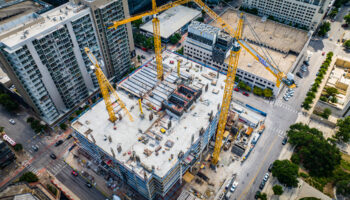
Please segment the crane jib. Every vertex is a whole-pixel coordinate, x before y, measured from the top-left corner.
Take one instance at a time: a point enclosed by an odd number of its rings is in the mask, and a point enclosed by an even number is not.
[[[276,74],[280,73],[273,67],[264,59],[261,57],[259,56],[261,55],[256,54],[256,55],[258,58],[259,62],[265,66],[267,68],[268,68]]]

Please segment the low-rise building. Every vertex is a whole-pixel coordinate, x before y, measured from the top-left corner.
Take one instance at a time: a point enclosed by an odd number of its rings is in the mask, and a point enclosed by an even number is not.
[[[5,141],[0,140],[0,169],[1,169],[12,163],[16,158],[14,153],[12,151],[8,146]]]
[[[191,22],[193,20],[201,16],[201,12],[198,10],[184,6],[180,5],[175,7],[174,7],[167,10],[162,13],[158,16],[160,27],[160,34],[162,42],[166,42],[165,43],[169,42],[171,36],[175,34],[175,33],[179,33],[181,34],[187,31],[188,26]],[[146,23],[140,27],[141,31],[147,36],[152,37],[153,35],[153,25],[151,20]]]
[[[335,1],[329,0],[243,0],[242,6],[250,9],[255,8],[257,9],[260,16],[271,16],[276,19],[286,24],[298,25],[302,27],[306,27],[307,29],[314,30],[318,27],[323,18],[327,13],[330,3]]]

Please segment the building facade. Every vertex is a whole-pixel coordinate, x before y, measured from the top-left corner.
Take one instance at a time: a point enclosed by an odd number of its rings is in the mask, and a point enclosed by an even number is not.
[[[0,169],[2,169],[13,162],[16,158],[15,155],[7,145],[4,141],[0,140]]]
[[[232,41],[231,37],[227,34],[219,30],[219,28],[215,27],[195,21],[194,20],[188,29],[188,36],[185,41],[184,46],[184,55],[189,58],[193,59],[205,65],[208,65],[217,69],[220,71],[227,71],[228,64],[225,60],[229,55],[229,51],[232,46]],[[247,71],[238,67],[236,75],[240,80],[245,82],[253,88],[255,86],[259,87],[263,89],[268,88],[273,91],[274,95],[278,94],[279,89],[276,85],[274,81],[269,80],[263,77]]]
[[[311,30],[315,30],[318,26],[326,14],[332,0],[243,0],[242,6],[252,9],[257,7],[259,16],[272,16],[276,19],[286,24],[291,24],[300,26],[305,27]]]
[[[0,36],[0,65],[8,75],[19,93],[23,98],[46,123],[53,125],[68,113],[85,101],[99,89],[94,72],[90,69],[91,63],[83,49],[88,46],[95,56],[101,61],[103,70],[109,79],[120,79],[131,67],[128,31],[125,25],[115,30],[107,30],[105,22],[117,19],[110,14],[112,13],[120,19],[124,17],[124,11],[123,1],[100,2],[100,7],[96,8],[88,4],[78,4],[78,2],[70,2],[43,14],[33,21],[29,21],[26,25],[8,31]],[[97,12],[102,12],[101,16],[97,18],[95,16]],[[114,13],[122,13],[117,15]]]

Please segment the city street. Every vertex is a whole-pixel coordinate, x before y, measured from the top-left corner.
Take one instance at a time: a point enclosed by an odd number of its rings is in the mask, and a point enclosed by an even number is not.
[[[95,187],[89,188],[86,185],[87,181],[79,175],[75,177],[71,174],[72,168],[68,166],[66,166],[61,172],[56,175],[56,178],[61,182],[68,188],[73,192],[82,200],[102,200],[107,198],[101,194]]]

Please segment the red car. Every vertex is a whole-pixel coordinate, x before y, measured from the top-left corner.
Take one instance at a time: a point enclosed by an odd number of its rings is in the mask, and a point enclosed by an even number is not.
[[[248,96],[250,95],[246,92],[243,92],[243,95]]]
[[[322,56],[326,55],[325,54],[325,52],[322,52]]]
[[[239,89],[238,88],[234,88],[234,91],[239,92]]]
[[[78,173],[77,172],[73,170],[71,173],[72,175],[76,177],[77,175],[78,177]]]

